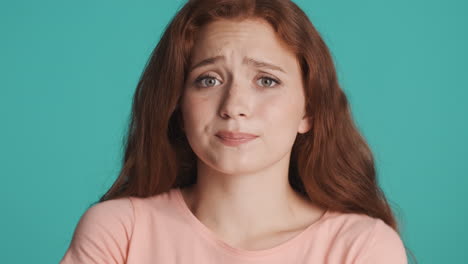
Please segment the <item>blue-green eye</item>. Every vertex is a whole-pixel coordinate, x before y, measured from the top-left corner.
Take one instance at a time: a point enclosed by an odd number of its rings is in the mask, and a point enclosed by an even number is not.
[[[209,75],[204,75],[199,77],[195,80],[195,84],[198,86],[203,87],[207,87],[216,86],[216,81],[220,82],[216,79],[216,77]]]
[[[276,84],[276,85],[280,84],[280,81],[269,77],[263,76],[265,77],[263,77],[259,79],[260,83],[259,85],[265,87],[271,87],[276,86],[271,84],[277,83]]]

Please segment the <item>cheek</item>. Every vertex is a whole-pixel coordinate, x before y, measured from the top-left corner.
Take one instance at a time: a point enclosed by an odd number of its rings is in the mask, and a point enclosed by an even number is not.
[[[203,98],[191,96],[187,96],[184,100],[184,103],[182,107],[182,112],[184,123],[185,129],[196,130],[201,130],[200,126],[204,126],[208,118],[212,115],[214,110],[212,100],[208,100],[208,98]]]
[[[301,119],[301,106],[300,102],[296,99],[290,96],[284,95],[280,96],[271,97],[260,105],[256,112],[265,125],[265,132],[273,134],[284,133],[293,133],[297,132],[298,125]]]

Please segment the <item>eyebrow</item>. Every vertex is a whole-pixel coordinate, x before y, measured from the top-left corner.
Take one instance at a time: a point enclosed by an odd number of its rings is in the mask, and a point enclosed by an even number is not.
[[[243,64],[252,65],[258,68],[268,68],[274,70],[280,71],[284,73],[286,73],[282,68],[273,64],[257,60],[253,58],[249,57],[244,57],[243,62]],[[223,60],[226,58],[223,56],[215,56],[213,57],[207,58],[199,62],[193,66],[191,67],[190,72],[199,67],[200,67],[216,63],[218,61]]]

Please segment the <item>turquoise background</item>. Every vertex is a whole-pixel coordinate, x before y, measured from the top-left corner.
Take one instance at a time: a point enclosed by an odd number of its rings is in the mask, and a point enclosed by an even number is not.
[[[0,111],[1,119],[0,153],[2,189],[0,255],[1,263],[58,263],[68,246],[77,221],[89,204],[97,200],[110,185],[118,173],[122,139],[131,105],[131,98],[142,70],[162,31],[184,1],[30,1],[0,2]],[[355,120],[374,151],[381,184],[402,224],[404,242],[415,254],[420,263],[466,263],[468,256],[468,210],[466,192],[468,185],[468,124],[467,120],[468,2],[460,0],[433,1],[413,0],[302,1],[295,1],[305,10],[328,44],[333,54],[342,86],[349,98]]]

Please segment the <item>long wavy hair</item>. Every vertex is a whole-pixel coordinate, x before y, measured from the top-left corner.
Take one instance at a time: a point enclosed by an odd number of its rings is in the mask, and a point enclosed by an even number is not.
[[[331,54],[322,38],[307,16],[296,4],[288,0],[190,0],[182,6],[167,26],[160,40],[153,51],[136,87],[128,129],[124,142],[124,152],[121,170],[117,179],[106,193],[100,198],[99,202],[127,196],[146,197],[156,195],[176,187],[184,187],[196,183],[196,156],[192,150],[181,128],[180,100],[190,64],[191,51],[198,31],[206,24],[219,19],[235,19],[260,18],[268,22],[282,40],[296,55],[301,67],[306,104],[306,110],[312,121],[312,127],[307,133],[298,134],[292,148],[289,172],[289,182],[293,189],[322,207],[346,213],[358,213],[381,219],[400,234],[399,225],[385,196],[378,184],[372,152],[354,124],[346,95],[340,87]]]

